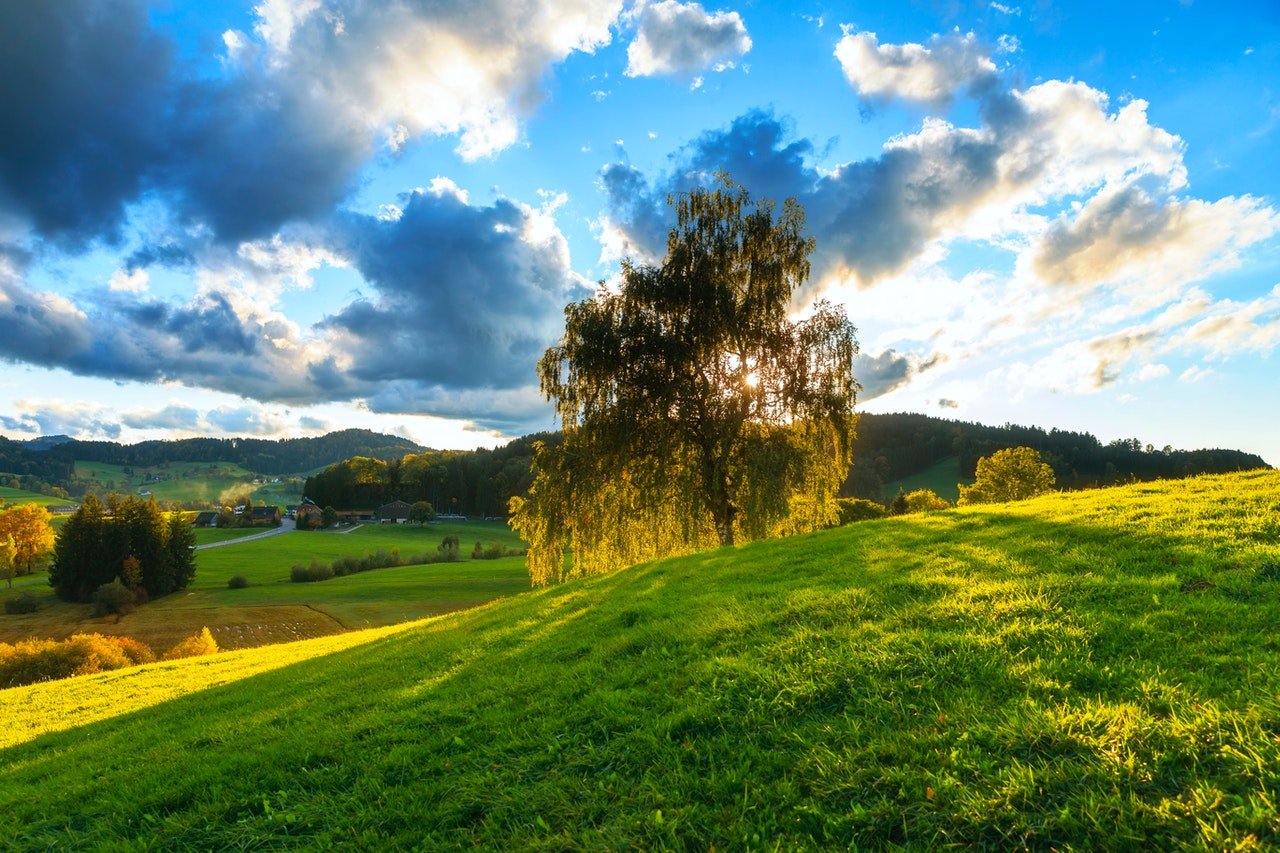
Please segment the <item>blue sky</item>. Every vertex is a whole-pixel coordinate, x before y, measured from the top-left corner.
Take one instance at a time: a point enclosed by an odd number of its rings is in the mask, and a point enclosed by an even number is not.
[[[798,197],[818,246],[797,314],[819,297],[845,305],[859,332],[860,409],[1059,427],[1177,447],[1240,447],[1280,464],[1280,8],[1271,2],[1091,2],[621,3],[611,0],[360,3],[353,0],[269,0],[257,5],[119,2],[0,4],[0,103],[9,129],[0,146],[0,433],[17,438],[54,433],[129,441],[203,434],[295,436],[354,426],[398,433],[435,447],[473,447],[556,426],[533,375],[536,357],[560,335],[563,305],[614,279],[621,258],[658,261],[668,220],[665,198],[725,169],[758,197]]]

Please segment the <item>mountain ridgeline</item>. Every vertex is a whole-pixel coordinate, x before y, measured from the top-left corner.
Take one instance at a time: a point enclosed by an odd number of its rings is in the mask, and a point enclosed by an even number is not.
[[[341,509],[375,507],[390,500],[429,501],[438,512],[482,516],[504,516],[510,496],[527,494],[534,442],[560,440],[556,432],[521,437],[499,448],[468,451],[430,450],[404,438],[354,428],[317,437],[274,440],[247,438],[196,438],[125,445],[101,441],[20,442],[0,437],[0,483],[47,493],[65,489],[76,497],[75,461],[146,467],[175,462],[230,462],[262,475],[287,475],[322,469],[307,479],[304,494],[316,503]],[[961,476],[971,479],[978,459],[1006,447],[1028,446],[1040,451],[1054,469],[1059,487],[1073,489],[1127,482],[1270,467],[1259,455],[1224,449],[1178,450],[1151,447],[1134,438],[1105,444],[1089,433],[1013,425],[992,426],[915,414],[861,414],[858,423],[853,465],[841,493],[884,502],[885,484],[917,474],[948,458],[958,458]]]
[[[841,494],[884,502],[884,484],[918,473],[943,460],[958,456],[962,475],[971,481],[979,458],[1008,447],[1028,446],[1040,451],[1054,470],[1059,487],[1077,489],[1123,482],[1184,477],[1204,473],[1222,473],[1270,467],[1261,457],[1236,450],[1208,449],[1187,451],[1143,445],[1137,438],[1104,444],[1091,434],[1011,425],[997,427],[914,414],[861,414],[858,424],[853,466]],[[347,459],[307,479],[304,494],[319,504],[340,509],[370,507],[395,499],[431,502],[438,512],[501,517],[511,496],[524,495],[531,481],[529,468],[534,441],[558,440],[558,433],[525,436],[495,450],[457,451],[428,451],[389,461],[361,458]]]

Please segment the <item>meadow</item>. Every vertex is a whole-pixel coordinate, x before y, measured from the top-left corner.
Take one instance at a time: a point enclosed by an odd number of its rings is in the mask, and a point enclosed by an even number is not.
[[[44,506],[55,505],[66,505],[74,503],[68,499],[7,487],[0,487],[0,506],[33,503]]]
[[[897,495],[899,488],[908,493],[921,489],[928,489],[954,504],[959,498],[958,484],[972,485],[973,477],[962,476],[958,457],[949,457],[917,474],[897,480],[885,484],[883,492],[886,500],[891,500]]]
[[[1280,639],[1280,472],[1263,471],[1047,496],[1035,500],[864,522],[823,533],[709,551],[506,598],[478,608],[404,625],[0,691],[5,726],[0,754],[0,833],[14,849],[470,848],[525,849],[829,849],[942,846],[1049,849],[1273,849],[1280,844]]]
[[[252,500],[281,505],[300,503],[303,480],[297,477],[263,477],[231,462],[175,462],[149,467],[137,466],[125,471],[125,466],[80,460],[76,462],[75,473],[77,477],[94,483],[100,492],[138,493],[143,490],[150,491],[157,500],[178,502],[193,501],[221,502],[248,494]],[[271,483],[271,479],[281,479],[280,483]],[[254,479],[265,481],[255,485]]]
[[[61,639],[76,633],[94,632],[135,637],[162,652],[207,625],[221,647],[233,649],[326,635],[358,628],[382,626],[469,607],[529,589],[529,580],[521,557],[471,562],[469,555],[476,541],[519,547],[519,539],[503,524],[494,522],[452,521],[426,525],[368,525],[345,531],[288,532],[267,538],[198,551],[196,579],[188,589],[160,598],[123,617],[94,617],[90,606],[57,601],[42,574],[16,579],[14,589],[33,592],[42,604],[36,613],[0,616],[0,641],[13,642],[34,636]],[[290,583],[290,566],[399,548],[404,557],[435,550],[446,535],[459,535],[465,561],[382,569],[311,584]],[[262,532],[261,528],[197,531],[198,542],[220,541],[227,533],[239,536]],[[251,584],[243,589],[228,589],[228,581],[239,574]]]

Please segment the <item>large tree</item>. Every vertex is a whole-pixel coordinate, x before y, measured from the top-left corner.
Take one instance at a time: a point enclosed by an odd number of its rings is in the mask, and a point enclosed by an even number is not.
[[[1055,484],[1055,477],[1052,467],[1044,462],[1039,452],[1029,447],[1015,447],[1001,450],[980,459],[977,464],[975,483],[971,486],[959,484],[959,505],[1012,501],[1026,499],[1052,490]]]
[[[527,500],[512,500],[513,524],[530,545],[529,566],[535,585],[570,575],[600,572],[643,559],[773,534],[814,529],[836,521],[835,492],[848,470],[854,425],[856,332],[841,309],[820,301],[792,320],[793,300],[808,277],[813,241],[804,234],[804,210],[792,199],[778,211],[770,201],[757,202],[723,175],[716,186],[673,197],[677,223],[669,233],[666,257],[659,266],[624,262],[618,287],[602,285],[594,297],[567,306],[564,338],[545,353],[538,366],[543,393],[554,403],[563,428],[563,444],[538,446],[534,456],[535,479]],[[573,561],[566,571],[565,549]]]

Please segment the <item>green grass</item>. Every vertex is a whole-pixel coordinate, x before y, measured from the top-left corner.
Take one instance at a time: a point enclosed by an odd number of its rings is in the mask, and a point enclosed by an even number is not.
[[[0,834],[13,849],[469,848],[510,849],[848,849],[852,848],[1275,849],[1280,842],[1280,505],[1280,472],[1253,473],[1049,496],[1031,501],[860,523],[825,533],[691,555],[526,594],[405,627],[138,668],[0,692],[5,747],[0,752]]]
[[[476,540],[518,547],[519,539],[504,524],[462,521],[427,525],[367,525],[346,533],[324,531],[283,533],[269,538],[198,551],[196,581],[186,590],[155,600],[120,620],[92,616],[90,606],[57,601],[44,574],[16,579],[14,593],[0,592],[0,598],[26,590],[40,598],[41,608],[34,614],[0,616],[0,641],[14,642],[31,637],[63,638],[79,631],[133,636],[162,652],[207,625],[223,647],[239,648],[319,636],[352,629],[383,626],[467,608],[530,588],[523,558],[380,569],[308,585],[289,582],[291,565],[400,548],[403,558],[435,550],[446,534],[459,535],[465,559]],[[196,529],[198,543],[263,532],[264,528],[236,528],[227,530]],[[235,575],[244,575],[252,585],[243,589],[230,590],[226,584]]]
[[[962,476],[959,465],[959,457],[950,457],[939,462],[920,473],[885,484],[883,493],[886,500],[892,500],[897,494],[900,487],[907,493],[921,489],[929,489],[941,497],[954,503],[959,497],[958,483],[973,484],[973,478]]]
[[[142,490],[149,490],[158,501],[202,501],[215,502],[249,494],[252,500],[282,505],[300,502],[303,480],[296,478],[280,478],[282,483],[269,483],[273,477],[256,475],[235,463],[225,462],[173,462],[162,466],[134,467],[128,475],[123,466],[94,462],[76,461],[75,472],[77,477],[96,481],[100,490],[135,494]],[[149,476],[166,477],[158,482],[147,482]],[[265,480],[260,484],[252,483],[253,478]]]
[[[23,490],[6,487],[0,487],[0,500],[5,505],[16,505],[32,503],[44,506],[55,505],[70,505],[77,502],[65,498],[61,498]]]

